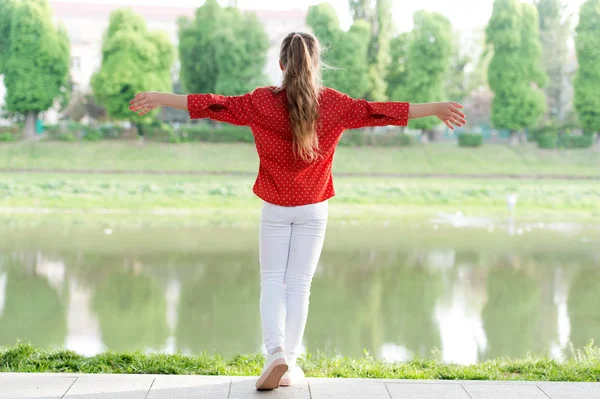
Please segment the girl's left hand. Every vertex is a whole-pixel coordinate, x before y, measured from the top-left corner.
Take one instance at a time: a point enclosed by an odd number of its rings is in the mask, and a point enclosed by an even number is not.
[[[161,106],[161,92],[143,92],[137,94],[134,99],[130,101],[130,105],[129,109],[134,112],[139,112],[138,115],[141,116]]]

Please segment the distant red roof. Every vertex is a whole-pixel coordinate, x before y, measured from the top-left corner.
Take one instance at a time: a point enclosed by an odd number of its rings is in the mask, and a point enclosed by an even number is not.
[[[124,7],[122,5],[101,3],[81,4],[57,1],[50,0],[50,4],[56,17],[60,19],[65,18],[80,18],[84,19],[91,18],[97,18],[108,19],[110,13],[116,9]],[[197,8],[187,7],[151,6],[141,5],[126,5],[128,7],[148,20],[153,21],[175,22],[179,16],[184,16],[193,17],[196,9]],[[264,21],[275,20],[304,20],[306,16],[306,11],[298,9],[281,11],[277,10],[242,10],[245,11],[252,11],[256,13],[260,20]]]

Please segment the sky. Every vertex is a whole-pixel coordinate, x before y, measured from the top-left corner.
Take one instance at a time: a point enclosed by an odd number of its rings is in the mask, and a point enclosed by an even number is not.
[[[393,18],[399,32],[410,30],[412,26],[412,14],[416,11],[422,9],[440,12],[448,17],[454,26],[460,30],[469,32],[476,28],[484,27],[489,19],[492,9],[493,0],[393,0]],[[243,9],[259,9],[280,10],[305,9],[309,6],[325,1],[323,0],[237,0],[238,6]],[[62,0],[74,3],[98,3],[117,4],[173,6],[175,2],[167,0]],[[336,8],[342,27],[347,30],[352,21],[349,13],[347,0],[325,0]],[[198,7],[204,4],[204,0],[177,0],[176,5],[188,7]],[[570,12],[577,12],[584,0],[563,0]],[[217,0],[224,5],[230,4],[230,0]],[[530,2],[534,0],[524,0]]]

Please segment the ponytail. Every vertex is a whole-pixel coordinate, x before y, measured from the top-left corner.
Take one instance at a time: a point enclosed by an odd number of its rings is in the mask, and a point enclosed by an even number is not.
[[[320,58],[320,50],[318,40],[312,35],[304,33],[291,33],[283,40],[280,57],[284,70],[283,80],[281,88],[286,90],[290,124],[294,137],[294,153],[304,161],[311,162],[319,157],[319,146],[317,134],[317,129],[319,117],[319,95],[321,87]]]

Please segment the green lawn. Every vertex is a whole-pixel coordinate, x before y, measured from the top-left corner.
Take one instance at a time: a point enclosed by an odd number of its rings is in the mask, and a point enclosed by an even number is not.
[[[368,354],[360,358],[334,358],[318,354],[300,358],[299,363],[309,377],[354,378],[432,379],[443,380],[523,380],[546,381],[577,381],[600,382],[600,349],[590,346],[586,350],[577,352],[575,356],[563,363],[544,357],[531,357],[519,360],[499,359],[468,366],[448,364],[434,360],[417,360],[401,363],[386,363],[376,360]],[[0,372],[56,372],[138,374],[188,374],[242,376],[259,376],[263,363],[263,357],[257,354],[239,355],[230,360],[217,355],[184,356],[180,355],[106,352],[92,357],[85,357],[68,350],[53,350],[49,351],[37,349],[27,344],[19,344],[5,349],[0,348]]]
[[[480,148],[460,148],[454,143],[436,143],[424,146],[388,148],[372,147],[338,147],[334,164],[334,173],[403,173],[450,174],[504,174],[529,175],[533,174],[591,176],[600,176],[600,153],[589,150],[541,150],[530,144],[515,148],[504,145],[485,145]],[[131,171],[151,170],[164,171],[239,171],[253,173],[257,172],[258,158],[253,144],[229,144],[197,143],[175,144],[149,143],[140,146],[133,142],[120,141],[84,142],[67,143],[63,142],[42,141],[35,143],[25,142],[0,144],[0,168],[113,169]]]
[[[259,207],[260,201],[252,192],[254,176],[217,176],[74,174],[50,174],[40,173],[18,174],[0,174],[0,208],[102,209],[139,211],[160,209],[195,210],[219,209],[224,210],[241,210]],[[558,180],[540,180],[464,179],[339,177],[335,178],[336,196],[332,201],[332,206],[405,208],[410,206],[426,208],[448,207],[452,209],[465,211],[476,206],[506,211],[507,197],[512,191],[518,193],[518,209],[523,211],[538,210],[569,211],[576,210],[600,214],[600,181]]]

